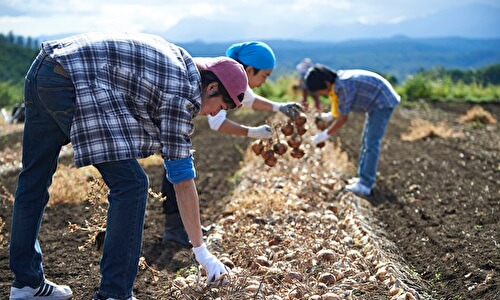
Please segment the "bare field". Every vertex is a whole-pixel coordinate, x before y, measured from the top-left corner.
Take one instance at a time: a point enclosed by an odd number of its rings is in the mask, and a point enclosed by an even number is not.
[[[428,108],[397,108],[387,130],[379,165],[380,176],[371,197],[362,199],[342,191],[346,179],[353,175],[363,123],[363,116],[352,115],[342,130],[322,150],[307,148],[305,157],[297,159],[284,155],[272,169],[247,149],[251,139],[227,136],[210,130],[205,119],[200,117],[193,137],[203,224],[211,228],[207,235],[211,247],[235,265],[230,283],[225,288],[196,290],[197,271],[189,250],[161,244],[163,217],[159,200],[152,198],[147,211],[143,249],[144,260],[135,285],[135,294],[138,299],[294,299],[334,299],[334,294],[341,299],[382,299],[414,297],[424,299],[494,299],[499,297],[500,239],[499,233],[500,171],[498,124],[459,121],[473,105],[432,105]],[[43,251],[46,276],[56,282],[68,284],[74,289],[75,299],[88,299],[99,282],[99,252],[92,248],[78,249],[88,241],[87,232],[70,232],[68,223],[83,224],[93,216],[82,192],[90,190],[89,179],[95,175],[88,169],[75,170],[69,154],[61,157],[61,166],[54,179],[53,199],[46,211],[40,237]],[[2,193],[0,217],[0,298],[7,298],[12,275],[8,266],[8,246],[10,215],[20,158],[22,125],[12,127],[1,124],[0,151]],[[280,117],[241,110],[233,114],[232,119],[247,125],[280,122]],[[439,126],[448,136],[431,134],[408,141],[401,137],[410,136],[415,120],[425,120],[424,124]],[[162,172],[161,160],[144,163],[153,191],[160,191]],[[496,103],[483,106],[494,118],[499,119],[500,108]],[[56,185],[58,181],[74,183],[84,190],[71,194],[72,185]],[[310,129],[305,139],[315,130],[310,117]]]

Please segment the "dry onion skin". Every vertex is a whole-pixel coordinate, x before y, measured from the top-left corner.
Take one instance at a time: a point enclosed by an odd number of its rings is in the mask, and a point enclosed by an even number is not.
[[[321,149],[306,143],[299,145],[306,154],[299,160],[289,155],[279,156],[279,162],[272,169],[262,163],[262,159],[249,148],[241,169],[242,176],[238,185],[232,194],[225,199],[227,204],[220,219],[207,237],[208,248],[216,255],[224,254],[224,264],[233,266],[229,280],[225,286],[210,290],[211,297],[225,299],[354,299],[361,295],[365,299],[432,299],[424,290],[425,284],[413,273],[392,250],[396,247],[387,240],[371,214],[368,203],[351,193],[343,192],[345,178],[351,175],[354,168],[338,143],[328,143]],[[207,295],[207,289],[200,288],[195,282],[189,283],[186,277],[188,287],[180,288],[182,297],[200,298],[200,293]],[[308,130],[301,139],[308,142],[314,130]]]

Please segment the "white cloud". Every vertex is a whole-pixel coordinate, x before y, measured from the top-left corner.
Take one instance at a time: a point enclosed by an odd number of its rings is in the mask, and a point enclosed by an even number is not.
[[[291,37],[294,32],[301,33],[323,26],[358,24],[398,23],[411,17],[419,17],[453,5],[480,2],[498,6],[497,0],[410,0],[406,1],[396,0],[381,0],[377,1],[365,0],[278,0],[274,1],[264,0],[214,0],[209,2],[201,0],[185,0],[181,1],[167,0],[51,0],[0,0],[0,7],[10,8],[18,13],[11,16],[0,14],[0,33],[12,31],[16,34],[35,36],[93,31],[138,31],[163,32],[184,19],[196,17],[214,21],[241,22],[255,37],[268,38]],[[210,32],[211,35],[220,35],[224,33]],[[200,27],[200,32],[205,29]]]

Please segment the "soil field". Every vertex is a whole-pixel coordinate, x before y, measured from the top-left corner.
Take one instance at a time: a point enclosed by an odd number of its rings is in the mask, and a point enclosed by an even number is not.
[[[425,109],[397,109],[388,127],[379,164],[380,175],[371,199],[374,213],[386,231],[389,239],[393,240],[410,266],[432,285],[434,299],[499,299],[500,245],[500,137],[498,125],[462,124],[456,121],[473,105],[453,105],[435,104]],[[405,142],[400,139],[401,134],[408,131],[410,122],[415,119],[425,119],[437,124],[445,120],[452,129],[464,132],[463,138],[446,138],[430,137],[416,142]],[[363,117],[349,119],[349,125],[340,134],[344,149],[356,160],[358,155],[359,141]],[[499,120],[500,114],[500,104],[482,106]]]
[[[388,127],[379,163],[379,177],[372,195],[368,198],[370,211],[387,239],[393,243],[407,266],[424,281],[428,295],[433,299],[500,299],[499,277],[500,265],[500,161],[499,157],[500,141],[498,126],[475,123],[462,124],[456,120],[473,106],[467,104],[457,105],[432,104],[413,108],[398,107]],[[71,285],[77,299],[89,299],[99,281],[99,251],[91,249],[77,250],[88,241],[85,233],[69,233],[68,223],[83,224],[92,216],[88,203],[68,201],[47,207],[40,237],[43,251],[46,276],[55,282]],[[238,172],[251,139],[224,135],[210,130],[205,119],[200,116],[193,139],[198,176],[196,180],[200,195],[203,224],[209,226],[221,218],[231,194],[238,183]],[[10,216],[12,206],[10,194],[14,194],[16,182],[16,169],[19,159],[22,126],[2,126],[0,142],[2,165],[0,179],[5,191],[1,193],[0,228],[0,299],[7,299],[12,276],[8,264],[8,247]],[[162,245],[163,218],[160,201],[152,201],[148,206],[143,247],[143,255],[148,264],[160,272],[160,276],[173,276],[179,269],[194,264],[189,250],[180,249],[170,245]],[[356,163],[364,116],[352,114],[342,130],[330,141],[338,145],[348,154],[351,161]],[[443,138],[432,136],[412,142],[402,140],[400,136],[411,129],[411,120],[424,119],[436,124],[445,121],[451,131],[463,133],[461,137]],[[138,299],[168,298],[168,284],[163,280],[152,280],[150,269],[144,264],[133,288]],[[271,115],[243,111],[234,114],[232,119],[248,125],[260,124]],[[145,167],[154,191],[160,191],[162,171],[161,164],[150,164]],[[500,116],[500,104],[482,106],[498,120]],[[61,157],[61,165],[72,165],[71,156]],[[369,299],[390,299],[386,296],[371,297],[366,295],[352,298]]]

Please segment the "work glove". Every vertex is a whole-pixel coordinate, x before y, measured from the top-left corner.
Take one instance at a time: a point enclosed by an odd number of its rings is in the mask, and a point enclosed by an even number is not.
[[[322,112],[320,116],[322,120],[325,120],[323,121],[328,122],[332,120],[333,118],[331,110],[330,112]]]
[[[316,146],[321,143],[326,141],[330,136],[327,132],[329,130],[325,129],[317,134],[313,137],[311,139],[313,144]]]
[[[254,127],[248,127],[248,132],[247,136],[252,138],[259,139],[267,139],[271,138],[272,134],[272,132],[271,128],[267,125],[260,125],[262,126]]]
[[[288,102],[290,103],[286,103],[282,104],[279,108],[279,111],[286,115],[288,117],[292,119],[294,119],[297,114],[301,111],[302,111],[302,107],[300,104],[293,102]]]
[[[207,277],[206,284],[220,284],[224,285],[227,281],[225,274],[228,274],[228,270],[225,265],[221,262],[213,255],[207,250],[205,242],[201,245],[193,248],[193,251],[196,259],[201,266],[205,269],[207,273]]]

